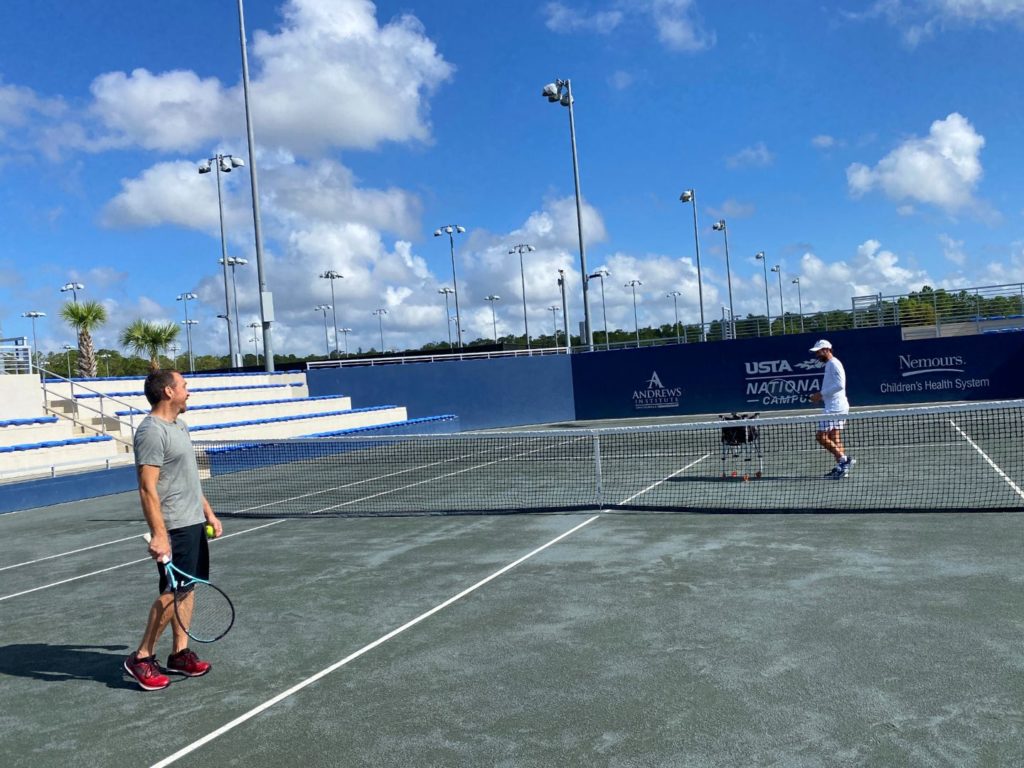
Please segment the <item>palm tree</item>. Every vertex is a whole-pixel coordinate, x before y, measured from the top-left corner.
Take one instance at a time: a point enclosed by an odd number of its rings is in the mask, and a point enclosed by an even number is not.
[[[177,337],[179,332],[178,326],[172,322],[160,323],[137,319],[122,331],[119,340],[120,344],[136,354],[148,356],[150,361],[150,372],[160,370],[159,354],[166,350]]]
[[[61,317],[78,332],[78,375],[84,377],[96,377],[97,364],[91,331],[107,322],[107,313],[105,307],[97,301],[87,301],[82,303],[72,302],[65,304],[61,310]]]

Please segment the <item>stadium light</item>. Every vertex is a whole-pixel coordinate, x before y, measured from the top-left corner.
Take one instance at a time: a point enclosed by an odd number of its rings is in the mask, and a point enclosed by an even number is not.
[[[574,122],[574,104],[570,79],[559,79],[544,86],[541,94],[551,103],[559,103],[568,109],[575,193],[579,250],[583,297],[584,323],[584,333],[589,351],[593,349],[593,338],[590,313],[588,286],[589,273],[586,260],[582,223],[580,182]],[[571,345],[567,338],[567,348]]]
[[[696,195],[694,188],[682,191],[679,199],[684,204],[691,203],[693,215],[695,248],[698,283],[701,337],[702,341],[706,340],[704,306],[703,302],[702,275],[698,229]],[[730,281],[730,303],[731,301],[731,279]]]
[[[768,326],[768,332],[769,336],[772,336],[772,331],[768,290],[767,265],[766,257],[764,251],[760,251],[755,254],[755,259],[761,261],[764,271],[765,298],[766,300],[766,310]]]
[[[527,348],[529,351],[531,347],[528,328],[526,295],[525,284],[525,276],[523,264],[523,252],[531,252],[535,250],[534,246],[527,244],[517,244],[509,250],[508,254],[518,253],[520,262],[524,324],[524,331]]]
[[[466,228],[460,225],[446,225],[434,231],[434,236],[439,238],[443,234],[447,234],[450,241],[450,248],[453,282],[453,289],[455,300],[456,317],[459,319],[456,325],[457,333],[458,347],[461,349],[463,345],[462,336],[462,328],[459,304],[454,251],[454,235],[466,233]]]
[[[220,226],[221,258],[218,263],[222,264],[225,305],[225,312],[227,324],[230,366],[235,367],[241,367],[240,341],[237,322],[233,330],[231,320],[231,306],[228,289],[228,274],[229,258],[227,254],[220,173],[229,173],[233,168],[244,167],[244,161],[231,155],[218,154],[202,162],[198,167],[198,172],[203,175],[216,169],[219,222]],[[237,314],[237,292],[235,292],[235,311]],[[234,269],[232,264],[232,276],[234,276]]]

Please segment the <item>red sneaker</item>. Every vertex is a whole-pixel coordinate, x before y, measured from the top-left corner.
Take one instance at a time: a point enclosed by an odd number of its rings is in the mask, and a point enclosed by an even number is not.
[[[168,657],[166,668],[170,671],[178,672],[189,677],[197,677],[207,674],[213,666],[208,662],[200,660],[196,654],[189,648],[186,648],[181,651]]]
[[[144,690],[150,691],[163,689],[170,685],[170,679],[162,673],[154,656],[139,658],[136,652],[124,659],[123,666],[125,670],[139,685]]]

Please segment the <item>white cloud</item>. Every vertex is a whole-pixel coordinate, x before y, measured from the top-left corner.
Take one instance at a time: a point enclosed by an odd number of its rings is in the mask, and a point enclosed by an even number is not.
[[[653,0],[650,9],[658,34],[659,40],[669,49],[678,51],[693,52],[704,50],[714,46],[716,42],[715,32],[707,32],[704,28],[694,0]]]
[[[137,145],[147,149],[162,151],[194,150],[237,124],[240,103],[214,78],[202,79],[191,71],[174,71],[156,75],[145,69],[136,69],[129,76],[122,72],[112,72],[97,77],[90,86],[94,101],[91,110],[108,132],[95,148]]]
[[[616,90],[626,90],[634,83],[635,79],[631,74],[622,70],[617,70],[608,77],[608,82],[611,87]]]
[[[742,203],[732,198],[728,198],[722,203],[720,207],[708,207],[707,211],[713,218],[724,218],[727,220],[749,218],[755,214],[756,210],[756,205],[749,203]]]
[[[377,24],[374,5],[367,0],[324,3],[313,0],[289,0],[284,9],[285,24],[277,34],[261,32],[254,36],[253,50],[262,70],[252,87],[262,108],[257,115],[261,141],[313,154],[329,147],[372,148],[385,141],[429,141],[430,134],[425,97],[451,76],[454,68],[442,58],[416,18],[405,14],[382,26]]]
[[[898,202],[913,201],[934,205],[948,212],[977,206],[973,193],[983,174],[980,156],[985,140],[964,116],[952,112],[945,119],[933,121],[927,138],[912,137],[884,157],[872,168],[860,163],[854,163],[847,168],[848,186],[851,194],[858,197],[876,188],[880,189],[891,199]]]
[[[773,164],[775,156],[767,147],[764,142],[759,142],[754,145],[743,149],[734,155],[726,158],[726,166],[731,169],[735,169],[747,167],[766,167]]]
[[[881,18],[900,31],[907,46],[913,48],[942,31],[963,27],[1002,23],[1024,24],[1024,0],[878,0],[864,12],[842,12],[843,17],[854,20],[865,20]]]
[[[827,262],[815,254],[808,251],[801,257],[798,268],[792,271],[800,276],[804,311],[815,311],[849,306],[851,296],[861,296],[882,293],[886,295],[904,294],[919,289],[926,284],[935,284],[926,271],[907,268],[901,264],[899,256],[890,250],[884,249],[878,240],[870,239],[858,246],[855,253],[849,259]]]
[[[427,97],[452,75],[453,67],[442,58],[416,18],[407,14],[379,26],[370,0],[287,0],[282,9],[283,22],[275,32],[256,31],[251,42],[253,110],[257,138],[263,147],[280,147],[303,156],[317,156],[332,148],[374,148],[384,142],[431,141]],[[138,68],[130,73],[111,72],[98,76],[91,85],[93,100],[87,116],[49,127],[48,142],[61,146],[94,151],[133,146],[166,152],[190,152],[224,139],[238,144],[245,139],[241,84],[230,86],[187,70],[155,73]]]
[[[831,149],[843,146],[843,142],[830,135],[824,134],[814,136],[811,140],[812,146],[818,149],[825,150]]]
[[[619,26],[623,19],[623,13],[617,10],[588,13],[568,6],[560,2],[549,2],[544,7],[545,25],[549,30],[560,33],[579,32],[591,32],[599,34],[609,34]]]
[[[967,260],[967,256],[963,248],[964,244],[964,240],[956,240],[944,233],[938,236],[939,241],[942,246],[944,255],[946,259],[959,266],[965,265]]]
[[[715,33],[704,28],[695,0],[642,0],[631,3],[618,3],[615,9],[596,11],[587,11],[559,2],[551,2],[544,6],[545,23],[549,30],[562,33],[579,32],[608,35],[634,18],[653,25],[659,41],[668,50],[687,52],[698,52],[713,47],[717,41]]]

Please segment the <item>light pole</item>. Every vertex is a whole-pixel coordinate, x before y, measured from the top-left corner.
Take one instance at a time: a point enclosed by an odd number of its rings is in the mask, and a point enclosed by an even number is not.
[[[773,273],[777,273],[778,278],[780,301],[780,316],[782,324],[782,334],[785,335],[786,331],[786,326],[782,284],[782,278],[781,265],[774,265],[771,270]]]
[[[198,324],[198,320],[192,319],[189,319],[181,321],[186,327],[186,334],[188,350],[189,366],[190,373],[194,372],[194,358],[192,342],[192,326]]]
[[[671,298],[673,302],[675,322],[675,327],[678,344],[680,341],[679,322],[678,316],[677,299],[682,294],[678,290],[674,290],[665,295],[667,298]]]
[[[567,310],[566,291],[564,270],[558,269],[559,276],[558,279],[558,285],[560,289],[562,306],[563,320],[563,328],[566,344],[566,352],[568,355],[571,351],[571,337],[569,333]]]
[[[79,282],[68,282],[60,288],[60,292],[67,292],[69,291],[73,293],[73,303],[77,304],[77,290],[84,290],[85,286]]]
[[[768,332],[769,336],[773,336],[772,331],[768,290],[767,265],[765,253],[762,251],[757,252],[754,259],[761,260],[764,271],[764,282],[765,288],[766,310],[768,326]]]
[[[694,188],[682,192],[679,199],[683,203],[691,203],[693,214],[695,247],[698,284],[698,290],[700,310],[701,341],[706,341],[705,321],[702,286],[702,277],[698,230],[696,196]],[[730,304],[731,302],[731,280],[730,282]]]
[[[450,241],[450,248],[456,315],[458,321],[456,325],[457,333],[458,347],[461,349],[463,345],[461,327],[461,318],[459,304],[457,285],[454,250],[454,234],[461,234],[466,232],[465,227],[458,225],[445,225],[434,232],[434,237],[439,237],[443,234],[448,234]]]
[[[350,332],[352,332],[352,328],[339,328],[335,331],[344,334],[344,342],[345,356],[347,357],[349,353],[348,348],[347,337]]]
[[[790,281],[797,286],[798,294],[798,308],[800,316],[800,329],[801,333],[804,333],[804,320],[802,308],[802,304],[801,281],[799,276]]]
[[[335,354],[340,355],[338,346],[337,329],[336,304],[335,300],[334,283],[334,279],[342,279],[344,276],[332,269],[324,272],[320,274],[320,278],[326,279],[330,279],[332,300],[331,306],[332,310],[332,314],[335,331]]]
[[[237,339],[233,337],[231,319],[231,308],[228,289],[228,260],[226,244],[222,196],[221,173],[229,173],[235,168],[244,166],[244,162],[240,158],[219,153],[213,157],[209,158],[198,166],[198,173],[205,174],[216,171],[221,248],[222,255],[219,261],[222,265],[225,303],[225,312],[227,320],[229,349],[229,358],[231,365],[236,366],[240,364]]]
[[[532,245],[524,244],[518,244],[509,249],[509,254],[518,253],[520,262],[524,324],[524,332],[528,351],[531,347],[528,328],[527,311],[525,284],[525,274],[523,264],[523,251],[530,252],[536,250]]]
[[[260,356],[259,351],[257,330],[261,328],[261,323],[257,322],[252,322],[247,326],[252,329],[253,333],[252,341],[254,346],[254,352],[256,360],[256,365],[259,366],[260,362]]]
[[[106,373],[106,377],[110,378],[109,360],[112,354],[108,353],[100,353],[99,357],[104,360]]]
[[[725,219],[721,219],[712,226],[713,230],[723,232],[725,248],[729,301],[730,323],[730,339],[736,339],[736,324],[733,301],[731,279],[731,270],[728,240],[728,234],[727,223]]]
[[[71,380],[71,370],[70,351],[74,348],[68,344],[64,344],[62,347],[66,354],[67,368],[68,374],[67,378]]]
[[[196,323],[189,320],[188,311],[188,301],[198,299],[196,294],[192,292],[186,292],[176,296],[176,300],[183,302],[185,318],[183,323],[186,327],[186,332],[190,370],[191,373],[194,368],[194,361],[192,352],[191,333],[191,326]]]
[[[168,349],[173,355],[172,368],[177,369],[177,359],[180,348],[177,344],[170,344]]]
[[[224,314],[220,313],[217,314],[217,318],[225,320],[228,326],[228,331],[230,335],[231,318]],[[234,360],[229,359],[229,367],[234,366],[235,364]]]
[[[237,295],[237,286],[235,270],[236,266],[244,266],[249,263],[247,259],[239,257],[227,257],[227,266],[231,267],[231,275],[233,295],[234,316],[236,349],[238,354],[238,365],[242,365],[242,360],[240,322],[240,313]]]
[[[584,320],[584,332],[588,349],[593,350],[593,339],[589,305],[588,284],[588,272],[586,260],[582,224],[581,197],[574,120],[573,100],[570,79],[560,79],[543,87],[542,94],[551,103],[558,103],[568,108],[575,191],[581,275],[582,281]],[[567,338],[567,349],[569,344]]]
[[[325,357],[330,358],[329,338],[327,320],[327,310],[331,308],[327,305],[322,304],[314,307],[312,311],[322,312],[323,316],[325,339]]]
[[[447,323],[446,321],[449,348],[452,348],[451,329],[451,323],[449,305],[448,296],[454,292],[454,290],[446,286],[438,289],[438,293],[444,295],[445,299],[445,312]]]
[[[557,329],[557,314],[561,309],[556,305],[551,305],[547,309],[552,312],[553,330],[553,334],[554,344],[556,349],[558,348]]]
[[[630,287],[632,291],[634,313],[635,327],[635,332],[637,345],[639,348],[640,340],[638,326],[637,308],[636,299],[636,286],[644,284],[639,280],[633,279],[624,285],[624,287]]]
[[[243,90],[247,135],[255,245],[263,340],[265,368],[267,372],[274,372],[274,357],[271,327],[274,320],[272,293],[267,290],[264,265],[256,156],[257,151],[249,97],[250,85],[244,15],[243,0],[237,0],[239,23]]]
[[[30,318],[32,326],[33,350],[33,360],[35,361],[34,365],[38,368],[38,353],[36,331],[36,319],[39,318],[46,317],[46,313],[41,311],[30,311],[22,313],[22,317]]]
[[[606,268],[602,267],[589,275],[589,279],[599,278],[601,282],[602,312],[603,316],[603,323],[606,343],[605,345],[607,351],[609,348],[609,340],[607,318],[605,298],[604,278],[609,276],[610,272]]]
[[[378,317],[380,333],[381,347],[381,353],[384,354],[384,343],[382,319],[383,315],[387,314],[387,310],[383,308],[379,308],[374,310],[372,314],[376,315]],[[461,338],[461,330],[458,331]]]
[[[498,340],[496,326],[496,318],[494,304],[502,298],[498,295],[491,294],[484,298],[489,302],[492,314],[492,325],[495,344],[497,344]]]

